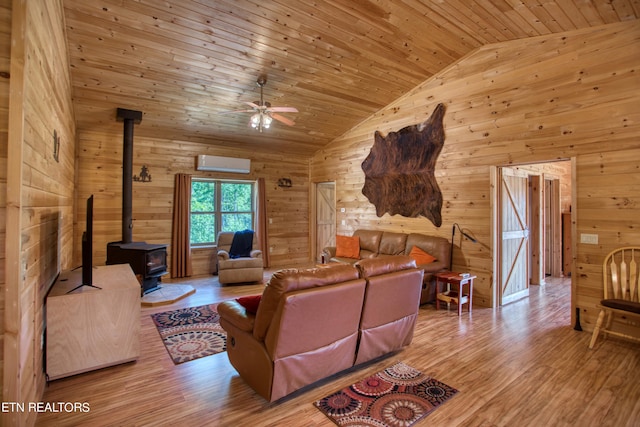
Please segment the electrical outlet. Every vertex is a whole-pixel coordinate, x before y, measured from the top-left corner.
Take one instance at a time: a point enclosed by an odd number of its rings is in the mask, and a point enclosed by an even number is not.
[[[598,244],[598,235],[596,234],[591,234],[581,233],[580,238],[580,243],[589,244]]]

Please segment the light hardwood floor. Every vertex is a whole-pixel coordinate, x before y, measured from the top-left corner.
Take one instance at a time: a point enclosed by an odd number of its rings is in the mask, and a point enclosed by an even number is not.
[[[312,402],[398,361],[402,361],[458,389],[459,393],[423,420],[418,425],[449,426],[640,426],[640,345],[610,338],[600,340],[594,350],[587,349],[591,333],[575,331],[570,323],[570,285],[568,280],[551,281],[545,286],[532,288],[530,297],[496,310],[479,307],[458,317],[455,308],[436,311],[433,305],[422,305],[413,343],[407,348],[382,360],[331,378],[271,405],[254,393],[235,372],[224,353],[177,365],[172,363],[150,318],[151,313],[215,302],[261,292],[262,285],[220,287],[213,276],[188,281],[198,289],[195,294],[171,305],[141,309],[141,355],[139,361],[51,382],[48,386],[43,399],[49,402],[88,402],[91,410],[86,413],[41,413],[36,421],[38,426],[176,426],[329,426],[334,425],[313,406]]]

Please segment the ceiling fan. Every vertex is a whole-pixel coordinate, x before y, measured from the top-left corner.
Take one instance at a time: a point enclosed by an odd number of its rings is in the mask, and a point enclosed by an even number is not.
[[[272,107],[269,102],[264,101],[263,96],[263,88],[267,80],[265,74],[258,77],[256,84],[260,87],[260,100],[253,102],[244,102],[252,108],[250,109],[237,110],[224,112],[222,114],[242,112],[247,112],[254,113],[251,117],[249,123],[251,127],[260,131],[261,133],[264,129],[268,129],[274,119],[290,126],[296,125],[294,121],[277,113],[286,112],[298,113],[298,110],[294,107]]]

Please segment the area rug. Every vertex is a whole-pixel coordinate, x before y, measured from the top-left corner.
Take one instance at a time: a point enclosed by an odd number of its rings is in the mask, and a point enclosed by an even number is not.
[[[457,390],[437,380],[425,375],[418,370],[401,362],[315,402],[314,405],[335,423],[340,426],[411,426],[433,411],[440,405],[456,394]]]
[[[219,316],[215,308],[216,304],[212,304],[153,314],[151,316],[174,363],[178,364],[222,352],[226,350],[226,333],[219,324]]]

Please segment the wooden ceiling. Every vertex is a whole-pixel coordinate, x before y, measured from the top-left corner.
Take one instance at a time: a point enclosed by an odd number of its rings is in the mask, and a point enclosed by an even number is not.
[[[77,128],[121,132],[123,124],[116,122],[116,107],[143,111],[143,122],[135,128],[135,135],[201,142],[275,152],[310,155],[366,118],[481,45],[636,19],[640,16],[640,0],[261,0],[63,0],[64,4]],[[275,106],[295,106],[300,113],[282,113],[297,123],[291,127],[277,122],[261,134],[248,126],[249,113],[219,114],[247,106],[243,103],[259,100],[258,76],[267,75],[263,98]]]

